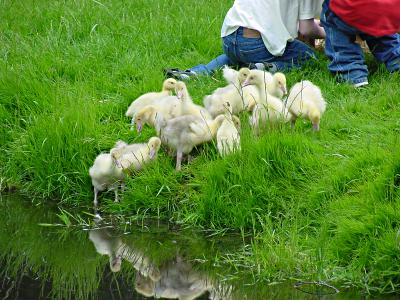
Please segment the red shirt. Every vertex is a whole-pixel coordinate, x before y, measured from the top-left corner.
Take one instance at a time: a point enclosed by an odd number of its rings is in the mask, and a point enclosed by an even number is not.
[[[400,0],[330,0],[330,9],[345,22],[363,32],[376,37],[387,35],[394,34],[400,31]]]

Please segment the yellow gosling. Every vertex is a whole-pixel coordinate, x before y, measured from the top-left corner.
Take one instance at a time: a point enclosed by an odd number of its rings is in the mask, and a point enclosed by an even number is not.
[[[294,126],[297,118],[300,117],[310,120],[313,125],[313,131],[319,131],[320,127],[320,120],[326,109],[326,103],[322,95],[320,88],[315,85],[310,81],[302,81],[297,83],[291,88],[286,104],[287,108],[291,112],[292,116],[291,120],[292,122],[292,126]]]
[[[128,108],[128,109],[125,115],[132,118],[132,122],[133,121],[136,113],[146,106],[154,104],[158,100],[165,97],[172,95],[173,90],[174,92],[175,86],[177,81],[176,80],[172,78],[168,78],[163,82],[162,91],[160,92],[152,92],[144,94],[139,97],[132,102]]]

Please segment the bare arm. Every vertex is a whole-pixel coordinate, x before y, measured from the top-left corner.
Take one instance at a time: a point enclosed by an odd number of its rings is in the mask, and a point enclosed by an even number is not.
[[[305,20],[299,20],[299,35],[301,38],[312,39],[324,39],[326,35],[325,34],[324,28],[320,26],[320,24],[319,20],[311,19],[307,19]]]

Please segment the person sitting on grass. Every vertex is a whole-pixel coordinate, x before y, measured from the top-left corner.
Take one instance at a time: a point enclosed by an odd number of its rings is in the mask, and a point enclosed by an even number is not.
[[[371,0],[367,1],[359,0],[324,0],[321,16],[321,21],[326,33],[325,52],[330,60],[329,69],[332,73],[336,75],[339,81],[347,82],[357,87],[368,85],[368,69],[365,63],[362,49],[356,42],[357,35],[366,42],[371,52],[378,61],[384,63],[389,71],[392,72],[400,70],[400,37],[398,33],[400,30],[400,0]]]
[[[216,70],[226,65],[230,66],[234,65],[267,70],[271,72],[286,70],[299,67],[315,57],[314,49],[297,39],[299,33],[305,39],[325,38],[325,33],[322,27],[313,18],[320,12],[322,0],[236,0],[228,12],[223,23],[221,31],[224,54],[217,57],[205,65],[201,64],[187,70],[181,70],[176,68],[164,70],[167,76],[184,80],[197,75],[211,75]]]

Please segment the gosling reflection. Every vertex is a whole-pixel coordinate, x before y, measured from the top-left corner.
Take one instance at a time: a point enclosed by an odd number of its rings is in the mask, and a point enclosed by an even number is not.
[[[112,272],[116,272],[120,271],[122,259],[122,257],[119,250],[122,246],[122,240],[118,236],[114,236],[111,228],[97,228],[89,231],[89,238],[93,243],[95,247],[97,252],[102,255],[106,255],[110,257],[109,258],[110,268]]]
[[[146,297],[170,299],[190,300],[195,299],[207,293],[212,300],[228,300],[232,299],[231,293],[232,287],[221,284],[210,278],[203,272],[197,271],[190,262],[184,259],[181,255],[177,254],[174,259],[169,260],[158,267],[140,250],[131,247],[124,243],[122,239],[111,226],[98,228],[89,231],[89,238],[93,243],[96,250],[99,254],[109,256],[109,261],[111,272],[120,272],[122,260],[129,262],[137,272],[135,276],[135,290],[139,293]]]
[[[131,263],[135,270],[142,275],[150,278],[156,281],[160,279],[160,272],[141,251],[134,250],[123,242],[121,238],[114,229],[113,227],[108,226],[93,229],[89,231],[89,238],[93,243],[97,252],[100,254],[109,256],[109,264],[112,272],[119,272],[121,268],[121,264],[123,259]]]
[[[139,273],[136,274],[135,287],[136,291],[147,297],[171,299],[190,300],[195,299],[206,293],[209,293],[209,299],[216,300],[227,300],[232,299],[231,294],[231,287],[227,287],[217,283],[200,272],[195,270],[189,262],[185,261],[178,255],[176,259],[165,264],[160,269],[160,277],[158,280],[154,280]]]

